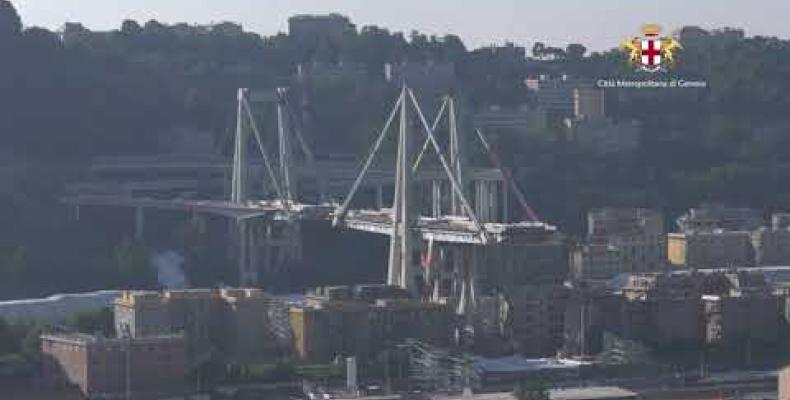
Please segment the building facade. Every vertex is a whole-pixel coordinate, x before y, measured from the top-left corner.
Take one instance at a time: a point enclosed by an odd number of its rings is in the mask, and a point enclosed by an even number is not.
[[[608,279],[620,273],[632,273],[658,271],[666,266],[666,242],[662,215],[654,210],[635,208],[603,208],[593,210],[588,213],[588,222],[587,243],[577,246],[572,253],[572,271],[576,279]]]
[[[446,345],[450,339],[451,318],[450,307],[446,304],[409,299],[406,293],[397,288],[380,285],[364,285],[355,287],[322,288],[309,295],[305,303],[291,306],[289,313],[294,336],[294,347],[297,355],[304,360],[320,362],[331,361],[339,357],[356,356],[364,359],[411,338],[434,345]]]
[[[186,340],[187,355],[191,362],[215,351],[219,351],[230,360],[241,362],[249,362],[262,359],[269,353],[275,351],[277,346],[274,340],[268,312],[272,301],[259,289],[191,289],[160,292],[125,292],[115,301],[115,318],[116,332],[120,335],[128,335],[134,338],[142,338],[154,335],[184,333]]]
[[[730,231],[716,230],[714,231],[695,231],[684,233],[669,233],[668,238],[668,257],[672,266],[698,269],[703,268],[753,267],[755,258],[751,231]]]
[[[185,342],[183,335],[172,335],[152,336],[144,338],[104,338],[96,336],[77,334],[67,335],[41,335],[44,375],[47,381],[55,386],[76,385],[87,398],[95,399],[108,398],[122,398],[127,391],[133,395],[132,399],[155,399],[162,395],[184,394],[186,368]]]
[[[753,233],[753,244],[755,251],[755,261],[758,266],[777,266],[790,265],[790,229],[784,228],[766,227],[758,230]]]

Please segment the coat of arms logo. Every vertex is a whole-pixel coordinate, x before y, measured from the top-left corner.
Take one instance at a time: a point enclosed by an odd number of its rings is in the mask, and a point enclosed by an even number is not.
[[[672,66],[676,61],[676,52],[683,47],[675,38],[668,36],[661,37],[660,34],[662,29],[660,25],[654,24],[645,24],[641,28],[642,37],[633,37],[626,40],[620,47],[628,53],[629,61],[635,66],[643,71],[652,72],[664,71],[668,67]]]

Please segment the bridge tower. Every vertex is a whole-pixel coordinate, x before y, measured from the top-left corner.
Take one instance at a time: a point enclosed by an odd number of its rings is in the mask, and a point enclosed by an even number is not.
[[[335,214],[333,225],[338,226],[344,224],[351,203],[397,117],[399,126],[397,140],[395,187],[391,212],[390,246],[388,264],[387,284],[401,287],[414,292],[417,273],[414,260],[416,254],[418,239],[416,235],[418,212],[413,196],[415,173],[426,150],[432,149],[441,164],[444,176],[450,183],[451,191],[459,212],[471,219],[481,237],[486,241],[486,233],[471,207],[464,193],[460,178],[461,174],[459,144],[454,117],[454,111],[450,110],[451,144],[453,157],[452,162],[448,162],[442,152],[434,132],[445,114],[448,104],[453,108],[451,98],[446,97],[432,125],[429,125],[412,90],[404,85],[386,122],[364,163],[361,170],[344,201]],[[422,152],[415,158],[411,150],[411,144],[413,132],[410,125],[412,121],[411,111],[417,121],[418,128],[426,137]],[[438,209],[440,192],[434,183],[433,209]]]
[[[252,200],[249,194],[250,164],[248,159],[249,151],[247,147],[252,137],[257,145],[257,149],[263,160],[264,186],[268,192],[273,192],[275,198],[268,201],[278,207],[281,213],[255,215],[237,218],[233,221],[237,246],[236,256],[239,267],[240,283],[244,285],[260,284],[259,272],[281,272],[288,266],[300,262],[303,257],[302,246],[301,223],[293,214],[294,209],[298,204],[293,171],[294,165],[294,146],[292,139],[295,135],[309,166],[314,166],[313,156],[297,124],[293,122],[293,114],[288,105],[286,88],[277,88],[274,92],[274,101],[276,105],[277,135],[277,159],[269,154],[266,144],[254,116],[250,102],[249,90],[241,88],[238,92],[237,117],[230,202],[240,206],[248,205],[252,202],[266,202],[267,200]]]

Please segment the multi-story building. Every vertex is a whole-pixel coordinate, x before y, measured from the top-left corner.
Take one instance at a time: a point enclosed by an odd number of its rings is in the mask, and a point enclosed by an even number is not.
[[[573,96],[574,116],[578,119],[599,119],[605,117],[605,100],[603,90],[595,87],[583,86],[573,89]]]
[[[683,233],[669,233],[668,238],[668,259],[673,266],[691,268],[715,268],[746,267],[754,265],[754,251],[751,231],[731,231],[716,230],[712,231],[694,231]]]
[[[135,339],[155,335],[183,332],[187,340],[186,346],[189,360],[195,360],[214,351],[220,351],[230,359],[241,362],[258,360],[264,357],[267,352],[275,350],[277,346],[272,336],[272,331],[267,314],[272,300],[268,299],[260,289],[192,289],[160,292],[125,292],[115,301],[115,318],[116,332],[120,335],[128,335]]]
[[[503,290],[507,303],[506,325],[507,335],[514,348],[518,353],[529,356],[545,356],[554,355],[562,346],[566,302],[569,294],[567,288],[561,285],[527,285],[505,287]]]
[[[297,354],[303,359],[313,361],[329,361],[341,356],[357,356],[363,358],[375,355],[380,351],[409,339],[416,339],[430,344],[445,345],[450,337],[450,314],[448,304],[428,303],[409,299],[405,292],[392,287],[375,285],[352,287],[323,288],[310,295],[303,304],[291,306],[290,320],[294,335],[294,346]]]
[[[773,213],[770,227],[763,227],[755,231],[752,238],[755,251],[755,260],[757,265],[762,266],[769,266],[790,265],[790,214],[786,213]]]
[[[767,266],[790,265],[790,229],[783,229],[761,228],[753,233],[752,239],[755,252],[755,264],[761,266]]]
[[[774,344],[779,337],[783,311],[783,298],[773,293],[773,289],[765,275],[760,272],[750,272],[746,270],[724,272],[716,271],[706,275],[706,285],[703,297],[706,321],[706,340],[709,344],[736,345],[743,345],[747,342],[769,344]]]
[[[703,310],[701,300],[701,282],[697,277],[685,275],[655,274],[639,274],[630,277],[628,283],[622,290],[624,309],[623,331],[625,337],[638,340],[657,347],[701,345],[703,339]]]
[[[601,243],[588,243],[575,246],[571,254],[571,271],[574,278],[579,280],[588,279],[607,279],[630,270],[622,264],[623,257],[621,249],[610,243],[603,242]]]
[[[590,355],[605,348],[607,335],[622,341],[630,341],[653,347],[697,347],[705,344],[717,344],[774,343],[779,335],[782,316],[782,297],[774,294],[766,278],[762,274],[740,271],[705,270],[690,272],[632,274],[622,286],[590,288],[582,283],[572,291],[566,312],[565,341],[564,349],[571,354]]]
[[[703,295],[706,323],[706,341],[710,344],[730,345],[745,344],[750,341],[768,344],[776,343],[779,337],[782,309],[782,302],[779,297],[768,294],[739,294],[730,296],[712,295]]]
[[[778,372],[778,400],[786,400],[790,399],[790,366],[786,366]]]
[[[43,359],[44,376],[49,383],[57,386],[72,385],[78,386],[85,398],[121,398],[127,393],[127,389],[134,399],[154,399],[160,396],[184,394],[186,368],[185,343],[183,335],[150,336],[143,338],[106,338],[81,334],[53,335],[41,335],[41,348]]]
[[[638,208],[603,208],[590,211],[588,215],[588,243],[576,247],[572,255],[572,269],[576,279],[601,279],[610,278],[620,273],[658,271],[665,266],[666,243],[662,215],[656,211]]]
[[[577,119],[586,118],[599,118],[605,115],[603,90],[595,86],[594,82],[589,80],[568,78],[564,76],[559,79],[553,79],[545,76],[527,79],[526,84],[527,88],[535,92],[539,106],[547,111],[553,119],[561,120],[565,118]]]

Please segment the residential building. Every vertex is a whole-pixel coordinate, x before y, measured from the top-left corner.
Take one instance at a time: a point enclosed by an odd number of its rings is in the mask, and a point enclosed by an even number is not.
[[[188,359],[192,361],[214,351],[219,351],[230,360],[241,362],[248,362],[263,359],[267,353],[276,351],[278,346],[273,337],[268,315],[272,301],[259,289],[190,289],[159,292],[125,292],[115,301],[115,318],[116,332],[120,335],[128,335],[134,338],[142,338],[155,335],[184,332],[187,340],[186,346]]]
[[[748,342],[759,342],[765,344],[775,344],[779,338],[783,303],[779,297],[768,294],[759,295],[753,294],[738,294],[733,296],[710,295],[703,296],[706,322],[706,343],[727,346],[744,345]]]
[[[565,308],[569,292],[563,285],[525,285],[523,286],[507,286],[502,289],[507,302],[505,321],[505,330],[514,350],[519,354],[533,357],[554,355],[562,347],[564,330]]]
[[[294,336],[295,352],[303,359],[311,361],[330,361],[341,356],[356,356],[363,358],[374,356],[380,351],[409,339],[413,339],[436,345],[446,344],[450,337],[450,310],[448,305],[409,299],[405,292],[397,288],[380,285],[362,285],[364,286],[322,288],[310,294],[304,303],[292,306],[289,313]]]
[[[726,231],[717,229],[712,231],[691,231],[684,233],[669,233],[668,238],[668,259],[673,266],[689,268],[717,268],[746,267],[753,266],[755,257],[751,231]]]
[[[790,400],[790,366],[786,366],[778,371],[778,400]]]
[[[596,87],[582,86],[580,87],[574,88],[573,93],[574,116],[578,119],[591,119],[589,120],[601,119],[606,116],[605,109],[605,102],[604,91]]]
[[[790,265],[790,229],[773,229],[764,227],[754,232],[752,238],[755,251],[755,264],[761,266],[769,266]]]
[[[756,264],[760,266],[769,266],[790,265],[790,214],[784,213],[776,213],[772,215],[772,223],[770,227],[762,227],[753,233],[753,243],[755,251]]]
[[[623,257],[622,250],[614,245],[609,243],[604,242],[602,243],[588,243],[575,246],[571,254],[571,271],[574,278],[578,280],[593,279],[608,279],[618,274],[631,271],[622,262]]]
[[[576,119],[585,118],[596,118],[605,116],[604,101],[604,94],[602,89],[596,87],[594,82],[586,79],[576,79],[565,76],[561,78],[551,78],[544,76],[527,79],[526,84],[527,88],[535,92],[539,106],[547,111],[553,119],[561,121],[566,118]]]
[[[588,213],[588,222],[587,243],[577,246],[572,253],[572,271],[576,279],[608,279],[620,273],[659,271],[666,265],[666,242],[662,215],[654,210],[638,208],[602,208],[593,210]]]
[[[78,334],[59,335],[41,335],[41,347],[45,379],[51,384],[59,387],[73,385],[78,386],[85,397],[93,399],[106,398],[120,398],[127,393],[127,386],[134,399],[155,399],[161,396],[184,394],[186,368],[185,343],[183,335],[173,335],[151,336],[143,338],[105,338],[97,336]]]
[[[549,226],[545,228],[538,227],[526,233],[523,238],[513,242],[487,246],[480,249],[481,265],[487,266],[484,271],[479,271],[486,282],[484,290],[500,288],[507,286],[562,284],[567,277],[569,270],[569,248],[564,236],[553,227]]]
[[[749,342],[767,344],[774,344],[779,338],[783,314],[784,299],[774,294],[772,286],[764,273],[745,270],[714,272],[706,274],[703,299],[706,319],[706,340],[709,344],[732,345],[743,345]]]
[[[700,346],[704,340],[704,325],[702,301],[701,302],[702,285],[700,277],[691,275],[677,275],[662,273],[644,273],[631,275],[621,290],[619,305],[613,304],[618,310],[619,318],[608,322],[606,330],[624,339],[634,340],[655,347]]]

